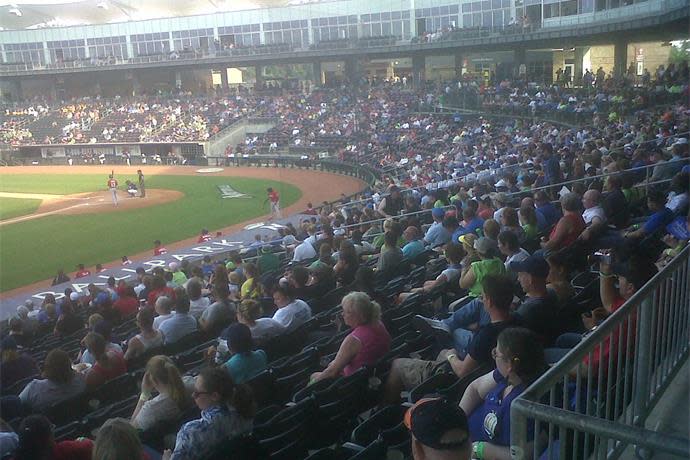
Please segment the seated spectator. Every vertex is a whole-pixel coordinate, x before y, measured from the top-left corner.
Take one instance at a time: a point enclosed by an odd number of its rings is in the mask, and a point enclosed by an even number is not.
[[[483,226],[483,233],[484,237],[488,238],[497,244],[498,238],[500,231],[500,224],[492,218],[488,218],[490,219],[485,220]]]
[[[203,331],[209,334],[214,335],[236,320],[236,308],[235,303],[231,300],[231,296],[229,292],[229,285],[225,283],[218,283],[213,286],[213,296],[215,300],[208,308],[206,308],[199,319],[199,328]],[[231,276],[239,276],[235,272]]]
[[[127,372],[126,363],[121,353],[107,350],[106,345],[106,341],[102,335],[91,331],[83,340],[88,350],[95,360],[95,364],[85,372],[85,378],[87,387],[92,389],[101,385],[106,382]]]
[[[273,297],[277,309],[272,318],[284,327],[286,332],[291,332],[303,324],[311,318],[312,314],[309,305],[301,299],[295,299],[289,288],[279,287],[274,288]]]
[[[239,323],[246,325],[250,329],[252,337],[255,342],[262,342],[284,333],[284,326],[272,318],[261,317],[261,306],[256,300],[248,299],[240,303],[237,314],[237,319]]]
[[[525,240],[525,232],[521,225],[519,221],[517,212],[515,208],[509,207],[504,207],[501,216],[501,220],[499,221],[501,225],[501,231],[510,231],[516,234],[516,235],[521,243]]]
[[[403,237],[407,243],[403,246],[402,251],[403,257],[409,260],[414,259],[425,251],[425,248],[420,236],[418,228],[413,226],[408,226],[403,233]]]
[[[173,361],[167,356],[158,355],[151,358],[148,362],[141,383],[141,394],[136,407],[131,418],[132,425],[139,430],[145,431],[163,423],[178,421],[191,403],[179,372]],[[155,397],[151,397],[154,390],[159,394]]]
[[[547,289],[552,290],[556,294],[559,305],[566,305],[575,296],[575,291],[571,283],[571,270],[568,262],[568,258],[562,253],[553,253],[546,258],[549,266],[549,274],[547,278]]]
[[[387,231],[384,236],[384,243],[381,249],[376,268],[377,268],[377,273],[382,274],[388,274],[392,273],[397,269],[398,269],[403,259],[403,251],[397,246],[398,234],[393,231]]]
[[[0,458],[5,459],[10,459],[12,454],[16,451],[19,442],[19,438],[17,434],[11,426],[0,417]]]
[[[505,275],[490,275],[484,278],[483,285],[482,304],[486,313],[490,318],[490,323],[481,326],[472,336],[466,350],[443,350],[438,356],[437,361],[426,361],[417,359],[399,358],[394,360],[384,390],[385,404],[395,404],[399,402],[400,392],[404,390],[410,390],[436,373],[446,371],[448,363],[452,372],[460,379],[479,367],[492,363],[492,351],[496,346],[497,337],[504,329],[516,325],[516,321],[512,317],[510,308],[513,298],[513,282]]]
[[[175,314],[170,318],[161,323],[159,329],[163,335],[165,344],[172,344],[178,341],[184,337],[196,331],[197,331],[197,321],[189,312],[189,298],[185,295],[179,295],[175,304]]]
[[[468,294],[477,299],[481,293],[482,282],[484,277],[489,274],[501,274],[505,272],[505,267],[503,263],[496,255],[496,246],[487,238],[483,237],[478,239],[474,243],[474,248],[479,256],[480,260],[472,263],[469,270],[464,273],[459,282],[461,288],[469,290]]]
[[[331,290],[335,289],[336,285],[333,270],[330,266],[324,264],[314,269],[309,269],[309,280],[306,286],[305,297],[307,299],[316,299],[325,295]]]
[[[524,326],[536,333],[545,345],[551,344],[561,332],[559,318],[558,298],[554,292],[547,289],[546,282],[550,269],[548,264],[542,256],[533,255],[523,260],[512,262],[510,266],[510,270],[517,273],[517,277],[521,287],[526,296],[517,308],[516,312]]]
[[[210,301],[208,297],[202,296],[202,285],[197,279],[191,279],[187,284],[186,291],[190,301],[190,314],[198,319],[210,305]]]
[[[624,236],[629,239],[639,239],[652,234],[664,228],[673,220],[674,216],[673,211],[666,207],[666,198],[663,193],[656,191],[650,191],[647,196],[647,206],[652,213],[640,227],[635,230],[629,231]]]
[[[246,279],[242,285],[240,291],[241,299],[257,299],[261,297],[261,286],[258,279],[259,274],[256,265],[247,262],[243,267],[244,274]]]
[[[157,315],[153,323],[153,327],[155,330],[159,330],[161,324],[168,319],[175,315],[172,313],[173,303],[172,299],[166,296],[159,296],[156,300],[154,305]]]
[[[79,460],[92,460],[92,455],[93,444],[90,439],[82,438],[73,441],[67,440],[56,442],[53,433],[54,426],[45,415],[30,415],[22,420],[18,430],[19,438],[18,447],[11,459],[16,460],[58,460],[62,459]],[[99,459],[104,457],[94,457]]]
[[[465,234],[472,233],[476,233],[483,228],[484,220],[475,213],[475,208],[471,206],[467,206],[462,210],[463,219],[458,229],[451,237],[451,241],[455,243],[458,242],[459,237]]]
[[[548,196],[545,192],[540,190],[534,193],[534,199],[537,212],[543,215],[545,222],[545,228],[548,229],[557,223],[563,216],[562,212],[551,202]]]
[[[119,417],[106,420],[98,430],[95,441],[93,444],[93,459],[105,460],[116,459],[151,460],[151,457],[142,444],[135,428],[124,418]]]
[[[295,247],[292,259],[292,262],[300,262],[313,259],[317,256],[317,252],[312,244],[309,239],[305,239],[304,241]]]
[[[24,330],[24,322],[20,318],[16,317],[11,317],[8,322],[9,330],[9,336],[13,338],[18,346],[22,348],[30,348],[32,341],[31,335]]]
[[[505,265],[507,271],[511,262],[523,260],[531,255],[526,250],[520,247],[517,235],[513,232],[509,231],[502,231],[498,236],[498,245],[499,251],[506,257],[504,265]]]
[[[129,339],[126,352],[123,357],[128,361],[136,357],[146,353],[151,349],[162,346],[164,341],[163,335],[160,331],[153,328],[154,319],[153,312],[150,308],[143,308],[137,315],[136,322],[140,332],[133,337]]]
[[[670,191],[667,196],[666,207],[675,213],[673,214],[685,213],[688,211],[688,207],[690,190],[690,174],[686,173],[684,174],[677,174],[671,181]]]
[[[391,338],[384,325],[380,320],[381,310],[379,305],[371,300],[367,294],[362,292],[351,292],[342,299],[341,303],[343,310],[343,322],[352,329],[352,332],[344,339],[334,359],[323,371],[312,374],[310,382],[314,382],[325,379],[334,379],[341,375],[348,376],[364,366],[373,366],[389,351]]]
[[[584,193],[582,200],[584,210],[582,214],[585,225],[589,227],[590,225],[600,226],[606,223],[607,218],[603,208],[600,203],[601,194],[595,189],[591,189]],[[586,229],[583,234],[587,231]]]
[[[219,368],[204,368],[196,378],[192,395],[196,404],[201,411],[201,418],[185,423],[177,434],[174,450],[166,450],[163,455],[163,460],[201,460],[208,457],[220,444],[229,439],[250,431],[252,427],[252,421],[255,411],[255,404],[248,387],[234,383],[228,373]]]
[[[330,245],[326,243],[320,245],[319,250],[319,258],[313,262],[309,265],[309,269],[312,270],[318,267],[324,266],[333,267],[334,261],[332,255],[332,249]]]
[[[443,223],[445,215],[445,210],[442,208],[432,208],[432,216],[434,221],[430,227],[428,228],[423,240],[428,245],[433,248],[436,247],[441,246],[449,242],[452,234],[444,227]]]
[[[172,275],[172,282],[175,287],[183,286],[187,282],[187,277],[185,273],[180,269],[179,263],[175,262],[171,262],[168,267]]]
[[[601,201],[601,205],[604,210],[608,223],[612,225],[617,229],[621,229],[628,225],[630,215],[629,204],[622,190],[623,179],[618,175],[613,175],[608,177],[606,184],[607,193],[605,193]]]
[[[424,398],[407,410],[404,419],[405,426],[410,430],[412,438],[412,455],[414,460],[470,460],[472,452],[472,445],[470,441],[468,422],[466,415],[456,404],[441,398]]]
[[[74,333],[82,329],[84,324],[82,319],[74,313],[71,304],[63,304],[61,313],[55,326],[54,333],[62,337],[65,337]]]
[[[529,330],[522,328],[507,328],[499,334],[496,347],[492,353],[497,369],[475,380],[466,388],[460,403],[460,408],[468,415],[471,441],[475,444],[474,449],[483,453],[482,458],[503,459],[510,459],[510,405],[525,389],[541,375],[546,368],[543,349],[538,338]],[[535,435],[528,427],[528,440],[532,441]]]
[[[422,287],[412,289],[409,293],[401,293],[398,300],[402,301],[411,294],[421,292],[429,292],[442,286],[450,286],[457,283],[460,277],[462,268],[461,261],[465,254],[461,245],[459,244],[448,243],[445,247],[444,255],[449,265],[433,280],[429,280],[425,281]]]
[[[49,352],[45,359],[43,366],[43,379],[35,379],[30,382],[19,395],[23,404],[32,411],[41,411],[55,404],[84,392],[86,385],[84,376],[80,373],[75,373],[72,368],[69,355],[64,350],[56,349]]]
[[[113,307],[119,314],[120,318],[126,318],[136,314],[139,308],[139,302],[136,294],[133,287],[127,285],[118,299],[118,300],[113,303]]]
[[[91,329],[94,332],[102,335],[106,342],[106,350],[115,352],[121,354],[123,353],[122,348],[120,345],[111,341],[111,337],[112,329],[109,323],[101,318],[101,319],[95,323]],[[81,354],[78,360],[81,363],[86,363],[91,365],[95,364],[95,357],[87,348]]]
[[[281,285],[285,286],[289,286],[292,291],[294,296],[300,298],[308,298],[307,293],[307,284],[309,280],[309,268],[299,265],[298,266],[292,267],[280,281]]]
[[[338,260],[334,267],[334,275],[338,286],[348,286],[354,282],[356,272],[359,267],[359,260],[353,243],[347,240],[343,240],[340,246],[338,256]]]
[[[518,212],[518,218],[524,232],[525,240],[534,240],[538,237],[539,231],[536,209],[532,206],[521,206]]]
[[[548,239],[542,239],[541,248],[548,253],[557,251],[572,245],[586,227],[580,210],[581,201],[576,193],[567,193],[561,197],[561,206],[564,213],[550,233]]]
[[[0,353],[1,357],[0,366],[0,387],[6,388],[23,379],[39,374],[38,368],[33,358],[28,354],[19,350],[16,342],[12,335],[4,338],[0,344]]]
[[[246,324],[236,323],[224,330],[220,337],[226,341],[230,358],[221,366],[232,378],[235,383],[242,384],[249,380],[266,369],[267,361],[266,353],[262,350],[253,350],[252,332]]]

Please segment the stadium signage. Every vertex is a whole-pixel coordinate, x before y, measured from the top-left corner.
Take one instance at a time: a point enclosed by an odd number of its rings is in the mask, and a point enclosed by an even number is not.
[[[237,191],[229,185],[219,185],[218,188],[221,194],[221,198],[225,199],[230,198],[250,198],[250,196]]]

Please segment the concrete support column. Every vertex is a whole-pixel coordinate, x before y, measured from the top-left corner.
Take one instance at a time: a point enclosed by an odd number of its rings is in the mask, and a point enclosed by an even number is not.
[[[361,73],[359,59],[355,57],[351,57],[346,59],[344,63],[345,68],[344,71],[346,79],[351,83],[354,83],[358,81]]]
[[[174,76],[175,81],[174,82],[175,88],[179,88],[178,89],[182,87],[182,81],[181,72],[179,71],[175,71]]]
[[[526,61],[527,63],[526,57],[527,49],[523,47],[519,47],[514,49],[514,68],[513,72],[516,77],[522,77],[526,76]]]
[[[585,52],[586,52],[587,48],[583,47],[575,47],[574,54],[574,84],[580,86],[582,81],[582,77],[584,73],[583,61]]]
[[[264,86],[263,66],[259,65],[255,65],[255,73],[256,77],[255,86],[258,88],[263,88]]]
[[[455,53],[454,57],[455,63],[454,62],[455,68],[455,74],[456,78],[461,78],[462,74],[463,65],[464,59],[464,55],[459,51]]]
[[[221,81],[221,86],[223,90],[227,90],[229,88],[228,69],[224,67],[220,69]]]
[[[313,67],[313,76],[315,85],[321,86],[323,83],[323,75],[322,62],[320,61],[316,61],[312,63]]]
[[[627,66],[627,49],[628,43],[626,39],[619,39],[614,42],[614,64],[613,68],[614,76],[621,76],[625,74]]]
[[[412,55],[412,68],[413,80],[415,85],[420,85],[424,83],[426,79],[425,68],[426,64],[424,55]]]

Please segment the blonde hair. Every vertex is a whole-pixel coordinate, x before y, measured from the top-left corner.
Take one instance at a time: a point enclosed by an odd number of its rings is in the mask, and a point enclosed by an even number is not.
[[[143,447],[136,430],[129,421],[122,418],[114,418],[106,421],[98,431],[92,450],[92,460],[107,460],[138,459],[142,458],[143,451]]]
[[[238,313],[244,317],[253,321],[261,317],[261,305],[256,300],[250,299],[244,299],[240,304],[238,308]]]
[[[347,304],[357,312],[364,324],[370,324],[379,321],[381,317],[381,308],[379,304],[371,299],[365,292],[360,292],[356,291],[350,293],[343,297],[341,304],[345,309],[345,304]]]
[[[146,367],[146,371],[152,380],[158,383],[168,386],[170,390],[170,397],[176,403],[180,409],[184,409],[187,405],[188,400],[186,390],[178,369],[174,363],[169,357],[162,355],[157,355],[149,359]]]

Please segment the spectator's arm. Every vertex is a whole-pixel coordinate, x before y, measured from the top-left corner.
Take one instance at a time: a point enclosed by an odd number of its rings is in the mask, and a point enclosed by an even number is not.
[[[449,355],[449,362],[452,369],[458,378],[461,378],[468,374],[478,367],[478,362],[474,360],[470,354],[466,354],[465,359],[461,359],[454,354]],[[450,356],[455,356],[454,358]]]
[[[137,337],[131,337],[128,343],[127,350],[124,355],[124,360],[129,360],[137,355],[141,352],[142,344]]]
[[[493,375],[494,371],[492,371],[471,382],[465,391],[459,405],[462,410],[467,414],[471,414],[475,408],[482,404],[488,394],[497,384]]]
[[[384,211],[386,204],[386,202],[387,198],[383,198],[379,203],[379,205],[377,207],[377,212],[384,217],[389,218],[387,217],[392,217]]]
[[[460,287],[464,289],[468,289],[473,286],[476,280],[476,276],[473,269],[470,267],[462,276],[459,283]]]
[[[560,219],[556,225],[556,229],[554,235],[547,242],[543,244],[543,248],[548,250],[552,250],[556,249],[560,247],[562,242],[566,237],[570,229],[570,224],[565,219]]]
[[[312,383],[320,380],[338,377],[342,371],[354,358],[360,350],[362,346],[360,340],[350,334],[345,339],[342,343],[335,358],[327,367],[324,371],[312,374]]]
[[[617,294],[617,291],[615,285],[615,278],[611,273],[611,269],[610,264],[600,263],[600,298],[603,306],[607,312],[611,313],[612,306]]]

